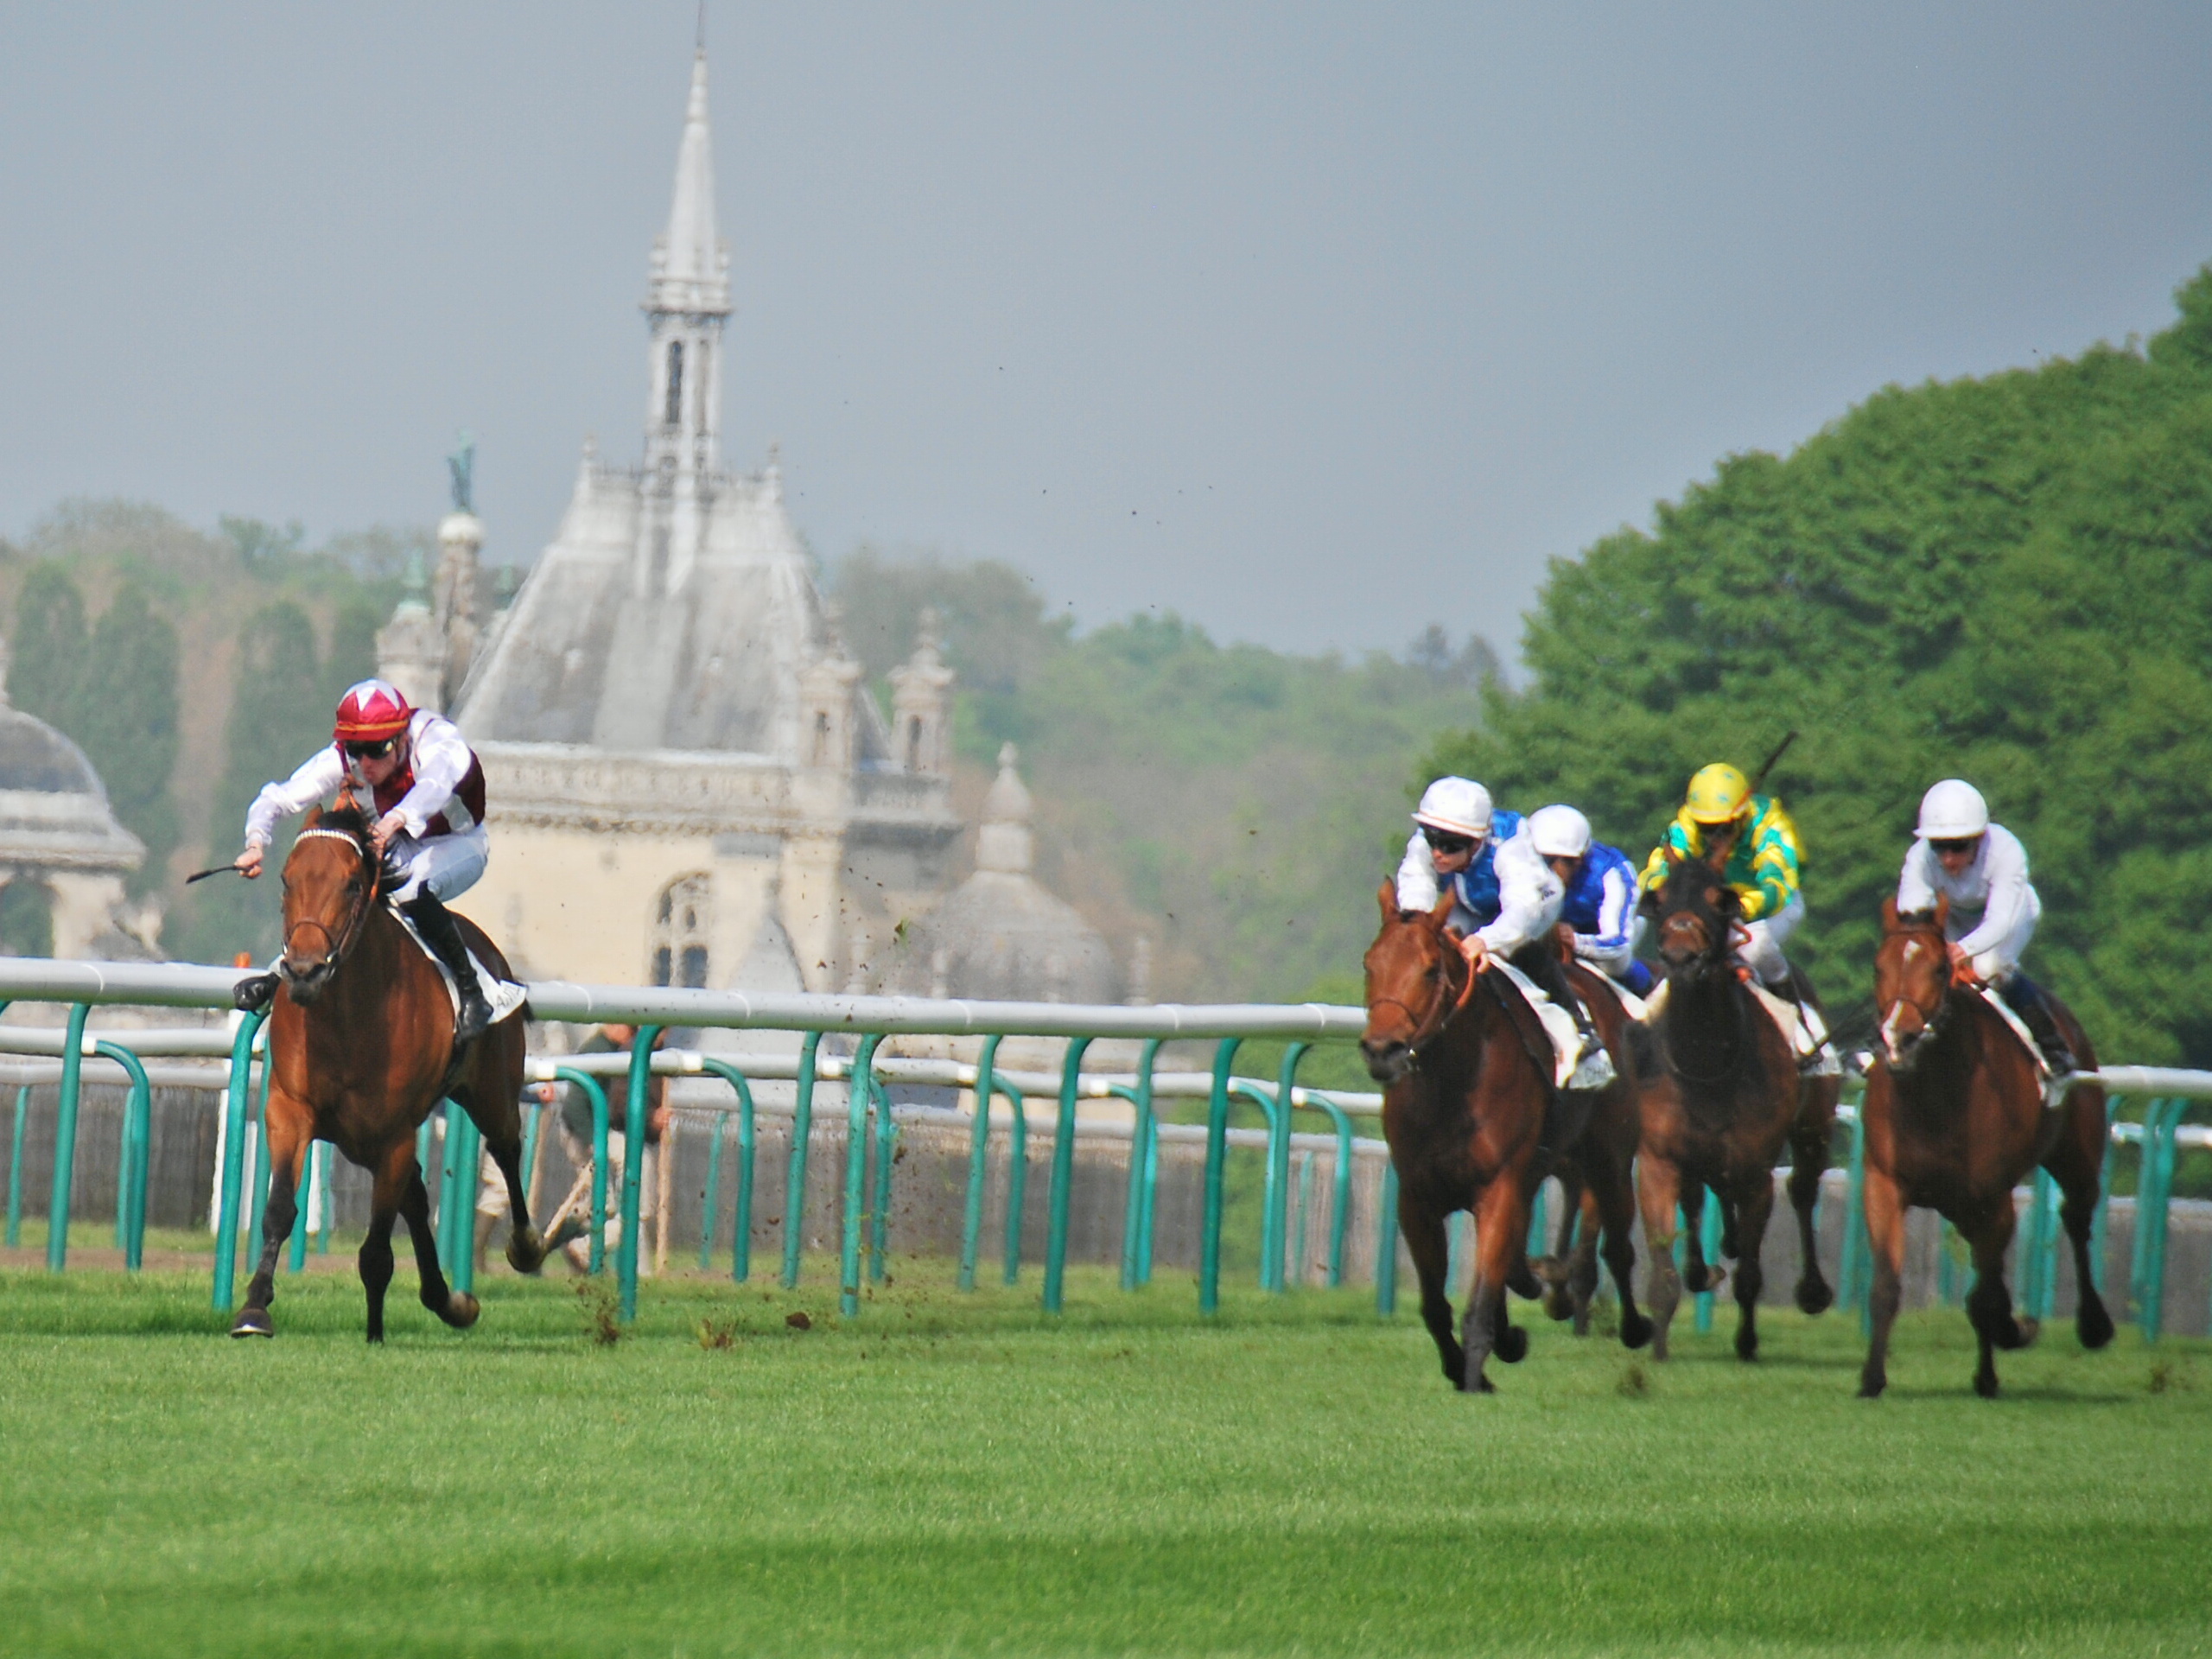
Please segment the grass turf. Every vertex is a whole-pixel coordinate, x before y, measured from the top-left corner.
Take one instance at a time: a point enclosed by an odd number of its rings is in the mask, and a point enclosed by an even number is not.
[[[2066,1325],[2003,1363],[2004,1399],[1972,1397],[1970,1335],[1955,1312],[1903,1321],[1886,1400],[1856,1402],[1857,1321],[1766,1316],[1767,1359],[1745,1368],[1727,1354],[1732,1309],[1663,1367],[1538,1321],[1531,1355],[1482,1401],[1450,1394],[1415,1319],[1376,1320],[1366,1294],[1232,1294],[1217,1322],[1200,1323],[1187,1281],[1125,1298],[1102,1275],[1071,1274],[1069,1314],[1047,1320],[1027,1287],[960,1297],[930,1263],[902,1263],[853,1326],[836,1321],[834,1289],[780,1294],[696,1279],[648,1283],[639,1325],[602,1346],[593,1299],[560,1281],[485,1280],[483,1323],[465,1335],[437,1327],[397,1279],[391,1342],[365,1349],[358,1286],[335,1275],[283,1281],[274,1344],[226,1342],[200,1276],[0,1274],[0,1651],[54,1654],[1410,1653],[2199,1652],[2212,1643],[2212,1348],[2184,1342],[2082,1355]]]

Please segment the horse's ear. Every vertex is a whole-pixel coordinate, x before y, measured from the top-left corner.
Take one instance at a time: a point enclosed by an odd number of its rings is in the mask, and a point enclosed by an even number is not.
[[[1659,913],[1660,906],[1660,893],[1657,887],[1649,887],[1642,891],[1637,902],[1638,912],[1648,918],[1656,919]]]
[[[1429,919],[1434,926],[1441,928],[1450,917],[1456,903],[1456,895],[1447,887],[1429,915]]]
[[[1945,929],[1949,908],[1949,898],[1947,893],[1939,893],[1936,897],[1936,902],[1933,913],[1933,925],[1936,931],[1942,931]]]
[[[1383,925],[1388,925],[1397,918],[1398,908],[1394,884],[1386,879],[1378,888],[1378,901]]]
[[[1708,902],[1716,912],[1726,919],[1733,920],[1740,918],[1742,911],[1742,897],[1732,886],[1722,883],[1708,893]]]
[[[323,810],[319,804],[309,807],[302,823],[302,829],[315,827],[323,817]]]
[[[1900,914],[1895,897],[1893,893],[1885,898],[1882,907],[1883,931],[1885,934],[1898,931],[1900,923]]]

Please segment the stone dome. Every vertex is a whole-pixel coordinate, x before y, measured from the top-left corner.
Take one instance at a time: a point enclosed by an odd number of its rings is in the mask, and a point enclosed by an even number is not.
[[[1104,938],[1071,907],[1034,880],[1031,796],[1016,772],[1017,751],[1010,743],[1001,750],[999,773],[982,805],[975,873],[915,926],[897,988],[908,994],[941,997],[1103,1004],[1121,1001],[1122,976]]]
[[[143,846],[114,818],[102,782],[80,747],[53,727],[7,704],[0,690],[0,862],[15,863],[135,867],[143,856]]]

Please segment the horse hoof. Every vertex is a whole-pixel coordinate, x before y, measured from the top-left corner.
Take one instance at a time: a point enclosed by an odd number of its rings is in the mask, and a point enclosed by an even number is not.
[[[1529,1336],[1524,1329],[1510,1325],[1498,1334],[1493,1351],[1501,1362],[1516,1364],[1524,1359],[1529,1351]]]
[[[1462,1385],[1462,1393],[1482,1395],[1494,1394],[1496,1390],[1495,1385],[1484,1376],[1478,1375],[1471,1383]]]
[[[2017,1320],[2017,1340],[2008,1346],[2023,1349],[2032,1345],[2037,1340],[2040,1332],[2040,1322],[2034,1318],[2023,1318]]]
[[[1993,1370],[1986,1374],[1977,1373],[1974,1382],[1974,1392],[1985,1400],[1997,1398],[1999,1390],[1998,1379]]]
[[[1619,1333],[1624,1346],[1630,1350],[1640,1349],[1653,1340],[1656,1327],[1650,1319],[1639,1312],[1622,1318]]]
[[[2086,1300],[2076,1318],[2077,1337],[2084,1349],[2099,1350],[2110,1343],[2115,1334],[2113,1322],[2100,1300]]]
[[[1514,1294],[1529,1301],[1538,1300],[1544,1294],[1544,1287],[1531,1267],[1525,1261],[1508,1277],[1507,1288]]]
[[[1575,1314],[1574,1302],[1571,1294],[1563,1286],[1547,1289],[1542,1300],[1542,1307],[1548,1318],[1554,1322],[1564,1322],[1573,1318]]]
[[[1883,1394],[1886,1386],[1886,1376],[1869,1374],[1863,1376],[1858,1393],[1858,1397],[1863,1399],[1877,1399]]]
[[[537,1274],[542,1267],[547,1253],[546,1242],[534,1227],[510,1236],[505,1254],[510,1264],[518,1274]]]
[[[478,1319],[480,1311],[480,1303],[472,1294],[455,1292],[449,1295],[446,1308],[441,1316],[448,1325],[455,1329],[465,1329],[473,1325]]]
[[[229,1333],[234,1338],[254,1337],[270,1338],[275,1335],[273,1323],[267,1309],[249,1307],[241,1313]]]
[[[1735,1344],[1735,1349],[1738,1358],[1744,1363],[1755,1363],[1758,1356],[1758,1339],[1755,1334],[1739,1332]]]
[[[1834,1291],[1822,1281],[1802,1280],[1796,1287],[1795,1300],[1799,1312],[1808,1316],[1816,1316],[1827,1311],[1834,1303]]]

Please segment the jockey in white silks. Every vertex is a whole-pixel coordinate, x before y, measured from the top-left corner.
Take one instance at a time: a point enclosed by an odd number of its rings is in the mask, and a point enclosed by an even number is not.
[[[403,912],[453,977],[461,1001],[455,1041],[471,1041],[493,1022],[493,1013],[457,926],[443,906],[476,883],[488,862],[484,772],[480,763],[454,723],[437,714],[412,708],[396,687],[372,678],[351,687],[338,707],[333,742],[308,759],[287,780],[265,785],[248,810],[244,849],[233,866],[250,878],[258,877],[277,822],[331,797],[346,782],[373,802],[372,848],[384,864],[384,897]]]
[[[1431,910],[1440,901],[1447,885],[1455,902],[1447,923],[1470,966],[1478,971],[1491,955],[1508,961],[1573,1016],[1586,1056],[1603,1052],[1602,1044],[1551,943],[1565,895],[1565,887],[1533,846],[1521,815],[1493,808],[1486,788],[1471,779],[1446,776],[1427,785],[1414,814],[1415,826],[1397,874],[1395,890],[1402,913]]]
[[[2064,1077],[2076,1070],[2076,1061],[2042,990],[2018,968],[2042,913],[2024,847],[2009,830],[1991,822],[1985,798],[1971,784],[1955,779],[1939,781],[1923,797],[1914,842],[1902,865],[1896,904],[1900,913],[1930,912],[1939,894],[1949,899],[1945,927],[1955,979],[1967,986],[1983,982],[1994,988],[2028,1027],[2055,1077]]]
[[[1534,847],[1564,886],[1565,893],[1559,920],[1573,935],[1573,948],[1577,957],[1640,997],[1649,995],[1655,985],[1651,969],[1634,954],[1645,926],[1638,906],[1638,881],[1637,869],[1625,855],[1608,844],[1595,842],[1587,817],[1572,805],[1553,804],[1540,809],[1528,817],[1528,835]]]

